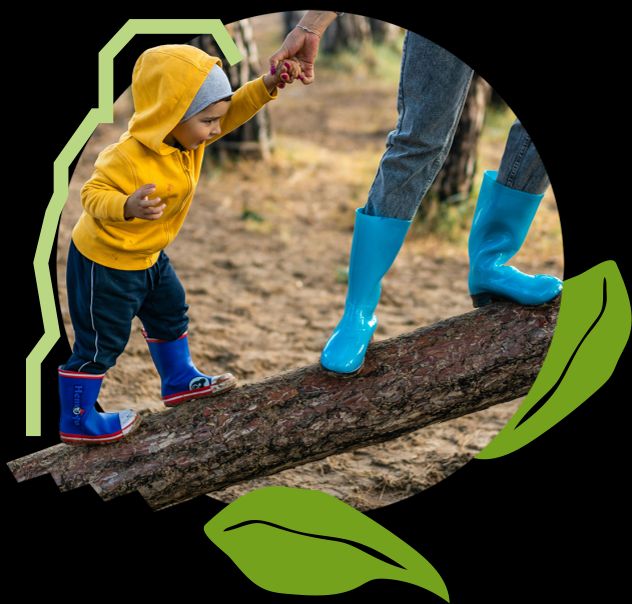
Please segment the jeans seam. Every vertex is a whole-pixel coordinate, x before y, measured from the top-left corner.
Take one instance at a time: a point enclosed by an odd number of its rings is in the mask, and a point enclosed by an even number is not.
[[[407,56],[408,38],[411,32],[407,32],[403,45],[402,68],[398,90],[398,101],[401,105],[402,109],[398,116],[398,120],[396,124],[395,130],[399,131],[403,122],[403,118],[406,110],[406,106],[404,100],[405,97],[403,87],[404,87],[405,73]]]
[[[90,303],[90,310],[91,324],[95,334],[94,347],[95,345],[95,353],[92,361],[88,361],[81,365],[78,371],[82,371],[85,366],[91,363],[97,364],[97,358],[99,350],[98,347],[98,332],[95,325],[94,318],[93,310],[94,294],[94,276],[95,264],[96,263],[92,262],[91,271],[91,280]]]
[[[526,132],[527,131],[523,131],[521,144],[514,160],[508,176],[505,185],[512,188],[516,177],[525,154],[530,144],[530,138]]]

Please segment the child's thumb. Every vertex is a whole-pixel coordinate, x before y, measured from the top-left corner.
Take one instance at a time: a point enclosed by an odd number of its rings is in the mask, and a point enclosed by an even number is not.
[[[282,60],[281,53],[277,52],[269,58],[270,72],[270,74],[275,75],[276,73],[277,66],[279,61]]]

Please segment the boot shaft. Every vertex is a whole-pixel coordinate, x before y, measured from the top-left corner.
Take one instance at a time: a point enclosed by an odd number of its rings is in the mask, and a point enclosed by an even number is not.
[[[180,387],[185,380],[188,384],[188,376],[199,373],[192,360],[189,348],[188,339],[188,332],[186,332],[176,339],[169,341],[149,337],[146,331],[142,330],[144,335],[153,361],[161,379],[163,394],[168,391],[171,391],[173,387]]]
[[[499,264],[504,264],[516,254],[523,244],[543,196],[512,189],[497,182],[497,171],[486,171],[480,191],[468,241],[468,249],[471,265],[476,266],[478,262],[493,261]]]
[[[381,280],[392,265],[402,246],[412,221],[385,217],[378,217],[365,214],[363,208],[357,208],[350,258],[347,300],[352,304],[370,308],[375,308],[379,300]]]
[[[377,326],[377,319],[374,313],[380,298],[382,279],[393,263],[403,243],[412,221],[366,215],[362,208],[356,211],[356,219],[350,258],[349,281],[344,314],[328,341],[321,355],[321,365],[327,370],[347,374],[356,372],[361,366],[369,343]]]
[[[83,418],[94,408],[105,374],[89,374],[58,369],[59,394],[61,409],[61,424],[60,428],[62,432],[71,432],[76,431],[81,427]]]

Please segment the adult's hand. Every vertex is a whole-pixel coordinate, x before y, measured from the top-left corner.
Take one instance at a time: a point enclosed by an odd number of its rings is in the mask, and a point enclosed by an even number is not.
[[[309,84],[313,82],[315,75],[314,68],[314,64],[318,51],[320,40],[319,36],[301,29],[295,27],[286,37],[282,45],[269,59],[271,73],[275,73],[278,65],[281,61],[291,58],[295,58],[298,62],[300,66],[302,74],[301,81],[305,84]]]
[[[286,37],[282,45],[269,59],[271,73],[275,72],[280,62],[286,59],[294,58],[299,62],[302,73],[301,81],[305,84],[311,84],[315,78],[314,65],[318,51],[321,36],[337,16],[335,12],[327,11],[307,11],[299,23]]]

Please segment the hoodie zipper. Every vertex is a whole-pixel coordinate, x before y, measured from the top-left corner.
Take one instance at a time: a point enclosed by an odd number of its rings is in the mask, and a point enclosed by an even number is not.
[[[187,194],[184,198],[182,203],[177,213],[181,213],[189,197],[192,193],[193,187],[191,173],[191,162],[188,154],[184,154],[184,158],[186,158],[186,164],[181,155],[181,159],[184,168],[187,175],[189,187]]]
[[[186,173],[189,187],[187,193],[184,197],[183,200],[174,216],[181,213],[190,196],[192,192],[193,188],[191,173],[189,167],[190,163],[188,155],[182,153],[178,153],[180,162],[185,173]],[[168,241],[171,241],[171,231],[168,227],[167,231]],[[187,159],[186,164],[183,158],[183,155]]]

